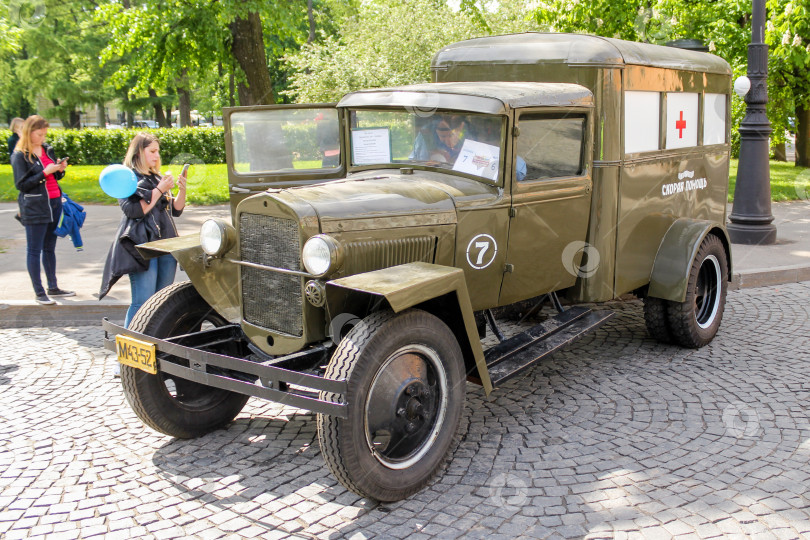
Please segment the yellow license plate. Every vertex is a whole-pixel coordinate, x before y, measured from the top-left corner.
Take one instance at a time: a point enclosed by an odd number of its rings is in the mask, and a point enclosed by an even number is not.
[[[129,337],[121,335],[116,335],[115,337],[118,361],[123,364],[140,369],[148,373],[153,374],[157,373],[156,357],[155,353],[156,349],[154,344],[145,342]]]

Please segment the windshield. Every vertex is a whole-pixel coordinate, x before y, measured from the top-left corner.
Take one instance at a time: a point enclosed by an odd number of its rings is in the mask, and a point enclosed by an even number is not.
[[[411,164],[444,168],[482,178],[491,183],[498,183],[505,117],[479,114],[457,113],[450,111],[425,115],[423,111],[400,111],[354,110],[351,114],[351,164],[355,166],[382,165],[392,164],[398,166]]]
[[[230,142],[232,150],[232,169],[239,174],[251,174],[297,170],[340,169],[340,130],[337,112],[334,107],[320,108],[280,108],[264,110],[253,110],[234,112],[230,117]]]

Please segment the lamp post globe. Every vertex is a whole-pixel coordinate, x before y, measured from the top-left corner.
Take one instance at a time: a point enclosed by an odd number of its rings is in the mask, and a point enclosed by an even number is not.
[[[746,76],[744,75],[737,78],[734,83],[734,91],[739,97],[744,98],[750,90],[751,86],[751,80]]]

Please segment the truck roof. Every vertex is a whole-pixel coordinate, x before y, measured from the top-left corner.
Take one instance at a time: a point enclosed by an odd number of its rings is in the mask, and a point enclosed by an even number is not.
[[[731,75],[731,68],[726,61],[715,55],[672,47],[633,42],[611,38],[581,34],[527,32],[523,33],[470,39],[446,46],[437,52],[432,61],[431,70],[443,70],[449,65],[468,64],[527,64],[560,63],[572,65],[621,68],[626,65],[637,65],[691,71]]]
[[[387,88],[362,90],[350,93],[343,97],[338,104],[339,107],[412,107],[420,110],[441,109],[449,109],[492,114],[505,114],[511,109],[540,106],[582,106],[589,107],[593,105],[593,95],[588,89],[580,85],[563,83],[503,82],[451,82],[447,83],[427,83]]]

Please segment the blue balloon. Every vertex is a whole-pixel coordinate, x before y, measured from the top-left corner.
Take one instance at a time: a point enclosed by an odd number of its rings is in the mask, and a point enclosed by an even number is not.
[[[118,164],[114,164],[108,166],[102,170],[99,179],[99,183],[102,190],[108,195],[117,199],[126,198],[135,193],[137,186],[137,180],[133,171],[124,165]]]

